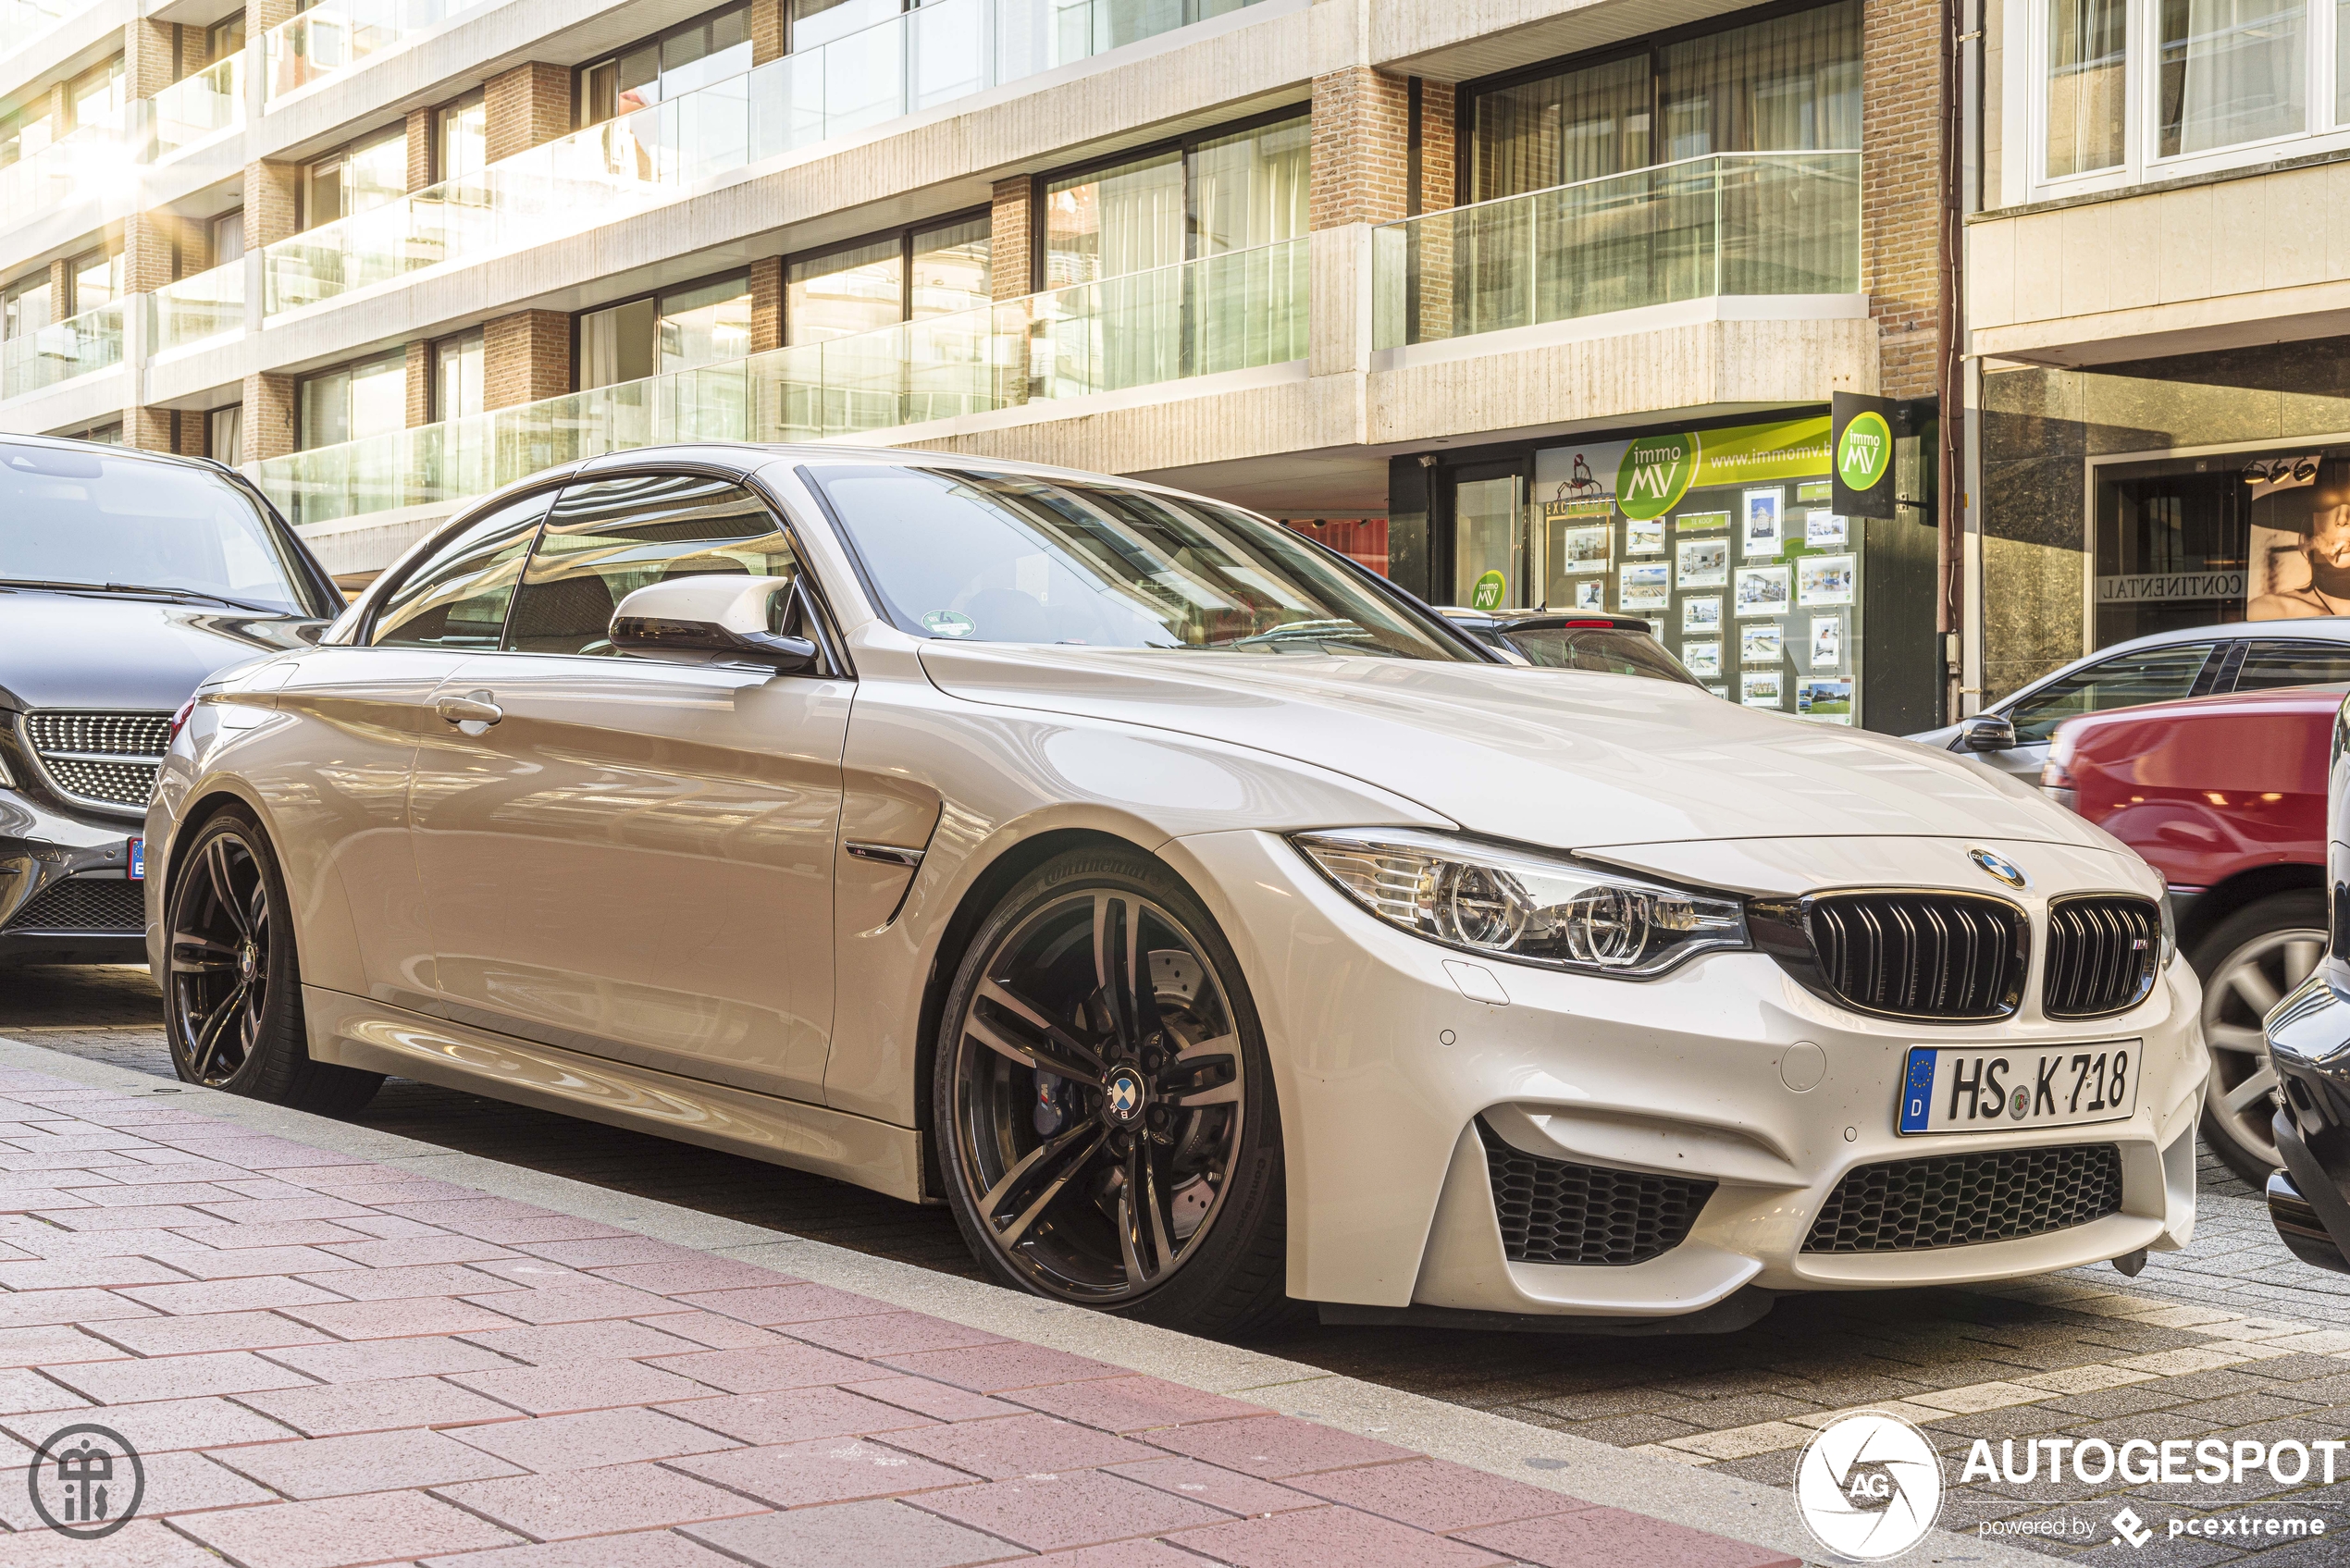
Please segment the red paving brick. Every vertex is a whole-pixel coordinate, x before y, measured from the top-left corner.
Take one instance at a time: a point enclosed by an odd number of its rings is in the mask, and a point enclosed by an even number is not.
[[[1211,1559],[1245,1568],[1478,1567],[1513,1557],[1548,1568],[1762,1568],[1791,1562],[1778,1553],[1622,1512],[1087,1358],[990,1334],[837,1289],[126,1097],[0,1069],[0,1568],[99,1562],[31,1525],[21,1469],[31,1447],[74,1419],[101,1419],[142,1449],[150,1478],[142,1517],[105,1543],[105,1568],[332,1568],[420,1562],[431,1568],[945,1568],[1016,1560],[1058,1568],[1176,1568]]]

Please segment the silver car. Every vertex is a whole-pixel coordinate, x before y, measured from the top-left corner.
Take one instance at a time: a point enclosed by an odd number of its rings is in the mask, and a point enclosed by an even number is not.
[[[2350,682],[2350,616],[2196,626],[2153,634],[2099,649],[2043,677],[1969,719],[1907,737],[1920,744],[1973,754],[1977,760],[2031,784],[2038,783],[2057,725],[2081,714],[2184,698],[2268,688]]]

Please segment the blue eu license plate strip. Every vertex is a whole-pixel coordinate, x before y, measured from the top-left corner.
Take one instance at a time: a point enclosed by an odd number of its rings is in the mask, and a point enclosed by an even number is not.
[[[144,880],[143,837],[135,837],[128,840],[128,875],[130,880]]]
[[[1932,1048],[1912,1048],[1908,1055],[1898,1130],[1904,1134],[1927,1130],[1936,1074],[1936,1055]]]

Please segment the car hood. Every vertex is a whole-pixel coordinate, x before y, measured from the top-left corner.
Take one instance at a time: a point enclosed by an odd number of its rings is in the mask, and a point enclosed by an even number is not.
[[[0,591],[0,707],[174,710],[208,677],[227,666],[305,644],[322,623],[315,620],[112,596],[18,589]]]
[[[942,691],[973,701],[1103,719],[1221,740],[1343,773],[1417,802],[1476,833],[1562,848],[1741,838],[1903,835],[2059,843],[2110,849],[2109,837],[2027,786],[1899,739],[1747,710],[1691,686],[1645,678],[1554,670],[1348,657],[1243,655],[953,644],[932,640],[921,647],[924,668]]]

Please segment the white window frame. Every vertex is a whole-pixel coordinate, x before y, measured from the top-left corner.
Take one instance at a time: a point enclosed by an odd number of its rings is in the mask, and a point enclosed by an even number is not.
[[[2126,70],[2122,162],[2114,167],[2056,179],[2047,175],[2050,6],[2061,0],[2005,0],[2009,43],[2003,95],[2010,107],[2004,123],[2025,128],[2028,146],[2004,148],[2001,204],[2013,205],[2120,191],[2135,186],[2350,149],[2350,117],[2335,123],[2337,15],[2333,0],[2305,0],[2305,91],[2309,118],[2303,130],[2207,152],[2160,156],[2160,0],[2129,0],[2125,24]],[[2025,112],[2012,112],[2020,97]]]

